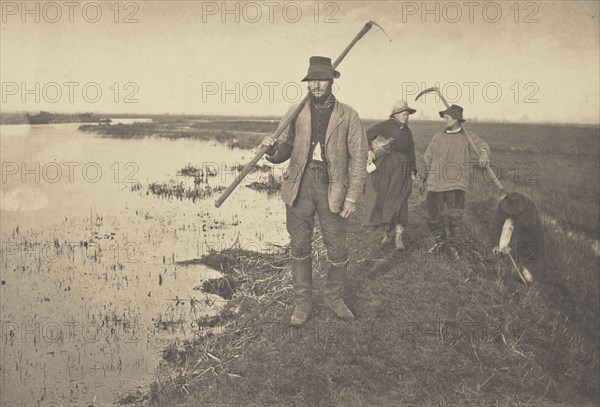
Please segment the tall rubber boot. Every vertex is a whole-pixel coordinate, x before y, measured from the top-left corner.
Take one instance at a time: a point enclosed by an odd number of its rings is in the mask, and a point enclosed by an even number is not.
[[[290,326],[299,326],[307,322],[310,313],[312,308],[312,261],[310,257],[303,259],[293,260],[292,265],[292,276],[294,295],[294,309],[290,321]]]
[[[347,307],[342,298],[344,291],[347,263],[339,265],[330,264],[327,272],[326,283],[324,294],[324,304],[339,318],[347,321],[349,320],[353,320],[355,317],[351,310]]]

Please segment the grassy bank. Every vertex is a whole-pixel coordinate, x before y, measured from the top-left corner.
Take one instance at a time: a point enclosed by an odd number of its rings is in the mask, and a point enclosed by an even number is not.
[[[597,179],[600,154],[598,128],[588,128],[487,124],[475,123],[467,127],[489,142],[502,181],[508,191],[520,191],[531,197],[542,214],[548,249],[548,268],[532,287],[523,287],[506,261],[490,258],[484,266],[426,254],[432,240],[427,230],[423,198],[414,193],[410,200],[410,221],[406,232],[407,250],[401,253],[379,247],[380,234],[359,226],[360,213],[350,224],[351,262],[349,268],[347,302],[359,318],[350,324],[339,321],[323,309],[322,296],[324,280],[324,251],[320,239],[314,248],[315,311],[305,328],[292,329],[287,326],[292,298],[289,265],[285,251],[262,255],[244,252],[226,252],[201,260],[224,272],[225,279],[212,288],[231,288],[231,300],[220,317],[204,321],[208,334],[195,341],[167,348],[157,381],[142,403],[164,406],[297,405],[397,406],[594,405],[599,404],[599,258],[594,246],[599,238],[598,204],[600,196]],[[200,137],[255,147],[263,136],[277,126],[267,122],[248,129],[236,124],[187,124],[177,130],[172,122],[161,128],[126,130],[124,137],[144,135],[144,130],[165,137]],[[478,171],[467,195],[466,221],[470,240],[483,246],[492,239],[490,228],[496,208],[497,190]],[[427,122],[412,124],[418,158],[441,125]]]
[[[218,263],[234,281],[244,277],[214,334],[174,351],[168,349],[160,386],[154,387],[153,400],[156,405],[196,406],[201,405],[355,405],[376,406],[409,405],[453,406],[522,405],[595,405],[598,401],[598,357],[595,333],[581,327],[573,296],[559,286],[540,283],[528,288],[521,285],[507,265],[500,262],[489,264],[487,270],[480,270],[465,262],[454,262],[424,253],[430,238],[422,226],[425,220],[422,202],[412,198],[413,212],[407,236],[411,242],[404,254],[378,248],[379,235],[365,232],[356,222],[352,223],[350,234],[353,261],[349,270],[347,302],[359,317],[354,323],[342,323],[324,310],[321,297],[324,281],[323,248],[318,244],[314,263],[316,286],[315,311],[309,323],[299,330],[287,327],[292,297],[289,272],[284,257],[273,257],[266,268],[250,264],[242,257],[228,262],[226,253]]]

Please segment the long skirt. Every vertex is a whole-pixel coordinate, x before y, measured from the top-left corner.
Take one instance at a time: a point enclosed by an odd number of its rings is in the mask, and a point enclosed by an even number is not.
[[[363,226],[382,226],[387,227],[397,224],[406,226],[408,222],[408,199],[412,191],[412,181],[409,164],[406,155],[395,151],[374,161],[377,168],[374,172],[367,174],[365,190],[366,200],[366,209],[363,221]]]

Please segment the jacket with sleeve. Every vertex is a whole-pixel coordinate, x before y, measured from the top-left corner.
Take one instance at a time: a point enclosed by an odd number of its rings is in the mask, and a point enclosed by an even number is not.
[[[329,122],[325,138],[325,155],[328,167],[329,178],[328,201],[330,210],[335,213],[340,212],[346,199],[356,203],[362,194],[366,177],[367,151],[367,141],[364,128],[356,111],[349,105],[336,101]],[[311,115],[310,102],[306,101],[304,106],[299,114],[277,142],[275,153],[267,158],[274,163],[281,163],[290,160],[289,165],[284,173],[281,194],[282,200],[292,207],[298,194],[301,179],[309,159],[309,151],[311,139]],[[288,111],[281,121],[285,121],[298,106],[294,105]]]

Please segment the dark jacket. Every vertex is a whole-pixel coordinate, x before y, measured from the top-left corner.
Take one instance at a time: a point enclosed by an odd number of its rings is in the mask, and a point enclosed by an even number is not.
[[[494,234],[495,244],[497,246],[505,220],[510,216],[514,221],[514,225],[509,246],[511,247],[513,256],[517,264],[527,266],[533,272],[539,272],[545,270],[545,258],[546,252],[543,228],[539,214],[532,200],[524,196],[526,204],[522,212],[516,215],[507,213],[499,206],[497,211]]]
[[[401,153],[405,155],[408,162],[410,172],[413,173],[416,167],[415,151],[413,137],[411,129],[407,126],[401,127],[399,123],[392,118],[370,127],[366,132],[369,148],[371,150],[371,142],[379,135],[393,140],[392,146],[392,150]]]

